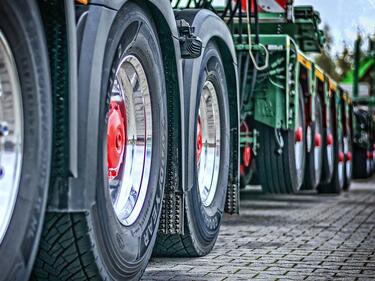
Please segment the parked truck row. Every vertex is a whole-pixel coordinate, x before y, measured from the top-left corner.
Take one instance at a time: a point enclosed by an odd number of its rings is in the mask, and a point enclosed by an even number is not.
[[[352,176],[367,177],[374,171],[375,120],[368,111],[354,107],[352,99],[344,89],[312,61],[307,54],[320,51],[326,39],[319,29],[320,15],[310,6],[296,7],[291,0],[188,1],[150,0],[49,0],[0,0],[0,256],[1,280],[140,280],[152,254],[156,256],[198,257],[208,254],[214,247],[224,213],[239,214],[239,190],[250,184],[260,184],[264,192],[277,194],[296,193],[303,189],[316,189],[319,193],[338,193],[349,188]]]

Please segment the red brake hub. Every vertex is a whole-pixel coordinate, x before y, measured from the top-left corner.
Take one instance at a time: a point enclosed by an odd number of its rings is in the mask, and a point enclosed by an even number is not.
[[[345,156],[343,152],[339,152],[339,158],[338,156],[339,160],[338,158],[339,162],[344,162],[344,156]]]
[[[314,139],[314,141],[315,147],[320,147],[321,145],[321,134],[315,134]]]
[[[242,154],[243,158],[242,157],[243,161],[242,161],[245,168],[249,167],[251,162],[252,155],[250,146],[246,146],[245,148],[244,146],[243,152],[243,156]]]
[[[332,134],[328,134],[330,135],[327,135],[327,145],[333,145],[333,138]]]
[[[373,152],[369,151],[367,154],[368,159],[373,159],[374,157]]]
[[[351,161],[352,157],[352,154],[349,150],[346,155],[346,161]]]
[[[127,141],[125,124],[127,122],[125,110],[123,103],[112,101],[110,103],[110,108],[108,116],[107,139],[107,153],[108,171],[108,175],[110,179],[115,178],[118,174],[120,166],[123,161],[123,156],[126,146]]]
[[[196,161],[199,162],[200,158],[203,148],[203,142],[202,131],[200,115],[198,115],[197,129],[196,144]]]
[[[297,142],[301,142],[303,139],[303,132],[302,127],[298,127],[295,132],[295,141]]]

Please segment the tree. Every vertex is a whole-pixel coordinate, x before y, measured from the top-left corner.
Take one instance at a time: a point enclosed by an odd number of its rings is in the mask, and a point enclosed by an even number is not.
[[[336,63],[338,68],[338,72],[340,76],[340,78],[344,78],[342,77],[353,68],[353,54],[350,52],[348,47],[345,41],[342,43],[344,44],[344,48],[341,54],[338,54],[336,57]]]
[[[340,75],[337,71],[337,66],[335,61],[331,54],[331,49],[333,41],[333,37],[331,33],[330,28],[326,23],[323,28],[326,40],[326,43],[320,55],[317,56],[315,60],[316,64],[318,64],[324,71],[330,75],[333,79],[338,80],[340,79]]]

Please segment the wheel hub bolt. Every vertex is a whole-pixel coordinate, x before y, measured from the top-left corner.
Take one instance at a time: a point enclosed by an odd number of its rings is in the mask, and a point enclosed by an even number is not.
[[[9,127],[7,123],[5,122],[0,122],[0,137],[5,137],[9,135]]]

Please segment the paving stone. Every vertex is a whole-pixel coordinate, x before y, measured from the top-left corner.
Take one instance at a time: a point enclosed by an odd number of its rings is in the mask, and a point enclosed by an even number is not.
[[[216,246],[210,254],[205,257],[192,259],[184,258],[152,258],[142,280],[226,281],[261,280],[315,280],[375,280],[375,177],[368,182],[354,182],[350,191],[338,196],[319,195],[308,192],[296,195],[274,196],[248,192],[241,193],[241,216],[235,216],[225,215],[224,220]]]

